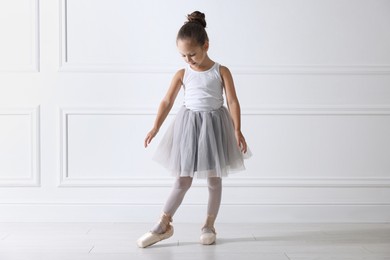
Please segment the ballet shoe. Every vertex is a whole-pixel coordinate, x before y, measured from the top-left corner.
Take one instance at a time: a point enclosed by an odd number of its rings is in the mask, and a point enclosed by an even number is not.
[[[161,234],[150,232],[146,233],[137,240],[137,243],[138,247],[143,248],[145,248],[154,244],[158,242],[168,238],[172,236],[174,232],[173,227],[172,225],[169,225],[166,231],[167,232],[165,232]]]
[[[164,233],[159,234],[151,231],[146,233],[140,237],[137,241],[137,245],[141,248],[145,248],[170,237],[173,235],[174,231],[173,227],[171,223],[172,222],[172,218],[168,215],[164,213],[161,217],[160,221],[160,225],[162,225],[167,228],[166,229]]]
[[[200,237],[200,243],[203,245],[210,245],[215,243],[216,241],[216,233],[214,228],[203,228],[202,231],[202,233]]]

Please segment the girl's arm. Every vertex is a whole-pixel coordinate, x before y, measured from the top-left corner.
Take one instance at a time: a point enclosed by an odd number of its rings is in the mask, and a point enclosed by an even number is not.
[[[232,75],[227,67],[221,66],[220,69],[220,73],[222,78],[226,96],[228,108],[230,112],[233,121],[235,133],[237,144],[240,148],[242,152],[246,153],[247,149],[247,145],[244,137],[241,131],[241,118],[240,105],[236,93],[235,89]]]
[[[184,69],[177,71],[172,80],[169,88],[165,96],[161,102],[159,106],[158,112],[152,129],[147,135],[144,141],[144,144],[145,148],[147,147],[158,132],[160,128],[170,111],[173,105],[178,93],[180,90],[182,84],[182,80],[184,73]]]

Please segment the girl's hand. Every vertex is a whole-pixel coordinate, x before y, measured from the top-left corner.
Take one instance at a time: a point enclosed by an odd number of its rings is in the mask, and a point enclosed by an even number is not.
[[[152,140],[156,135],[158,133],[158,129],[157,131],[154,127],[147,135],[144,141],[144,146],[145,148],[149,145]]]
[[[242,133],[240,132],[242,131],[236,130],[235,133],[236,138],[238,147],[240,148],[241,152],[246,153],[247,151],[247,145],[244,137]]]

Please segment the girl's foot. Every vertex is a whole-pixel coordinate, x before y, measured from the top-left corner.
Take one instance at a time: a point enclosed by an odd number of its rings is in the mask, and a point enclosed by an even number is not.
[[[171,237],[173,235],[174,231],[173,227],[171,223],[172,222],[172,218],[168,215],[164,213],[156,227],[154,227],[152,231],[146,233],[137,240],[137,243],[138,247],[143,248],[147,247],[167,238]]]
[[[202,233],[200,237],[200,243],[204,245],[210,245],[215,243],[216,239],[216,232],[214,228],[211,228],[206,227],[202,228]]]
[[[216,242],[216,232],[214,226],[214,224],[216,217],[212,215],[208,215],[206,219],[206,221],[203,227],[202,228],[202,233],[200,237],[200,243],[204,245],[210,245]]]

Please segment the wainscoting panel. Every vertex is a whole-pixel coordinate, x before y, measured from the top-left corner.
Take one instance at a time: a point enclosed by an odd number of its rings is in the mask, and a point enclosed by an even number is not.
[[[351,4],[350,0],[338,1],[337,6],[331,2],[323,2],[317,5],[304,0],[290,1],[263,1],[249,0],[239,4],[239,10],[235,1],[199,1],[195,3],[187,2],[178,4],[174,1],[167,1],[160,3],[145,1],[141,4],[135,1],[117,0],[61,0],[61,71],[136,72],[172,72],[181,62],[174,43],[177,31],[185,19],[185,15],[193,10],[201,10],[207,14],[208,28],[211,43],[210,54],[219,61],[237,69],[237,73],[286,73],[353,74],[390,73],[390,54],[381,52],[390,44],[390,37],[384,25],[390,23],[388,1],[359,1]],[[108,23],[103,17],[111,17]]]
[[[0,47],[0,72],[35,72],[39,70],[39,0],[2,0],[0,3],[0,30],[1,34]]]
[[[39,107],[35,108],[0,108],[0,182],[0,186],[5,187],[13,187],[38,186],[40,177],[40,152],[39,111]]]

